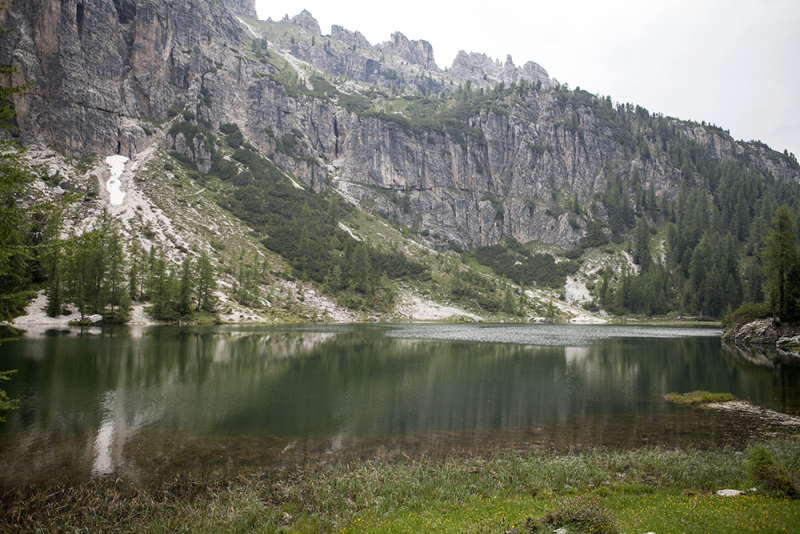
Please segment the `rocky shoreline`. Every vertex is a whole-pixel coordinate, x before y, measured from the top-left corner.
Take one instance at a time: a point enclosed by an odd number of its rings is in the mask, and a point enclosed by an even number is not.
[[[740,346],[755,346],[761,349],[774,350],[780,355],[792,355],[800,359],[800,324],[785,324],[774,318],[764,318],[745,323],[725,325],[723,328],[722,341]]]

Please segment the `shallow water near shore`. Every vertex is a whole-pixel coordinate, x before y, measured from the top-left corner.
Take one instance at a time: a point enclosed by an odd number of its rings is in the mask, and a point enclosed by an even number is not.
[[[800,414],[800,365],[771,363],[722,346],[717,329],[631,326],[409,324],[405,325],[350,325],[90,328],[30,331],[19,340],[3,343],[0,367],[19,370],[6,385],[10,396],[21,400],[21,409],[6,413],[7,423],[0,425],[0,483],[11,486],[56,478],[78,481],[94,476],[120,475],[139,481],[177,474],[227,474],[310,461],[322,462],[369,458],[402,458],[422,455],[477,455],[499,450],[571,450],[601,447],[625,449],[646,445],[716,447],[726,445],[742,448],[755,435],[777,431],[768,421],[740,414],[672,405],[662,398],[667,392],[699,390],[729,392],[756,405],[789,414]]]

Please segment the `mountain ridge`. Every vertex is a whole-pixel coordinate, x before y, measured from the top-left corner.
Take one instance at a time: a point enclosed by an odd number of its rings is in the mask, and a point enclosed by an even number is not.
[[[654,230],[644,247],[665,268],[688,274],[693,252],[704,236],[687,233],[688,202],[706,214],[697,220],[702,232],[733,232],[744,250],[740,271],[753,261],[773,208],[765,204],[795,199],[800,169],[793,155],[773,151],[761,143],[736,141],[720,127],[674,119],[556,82],[535,62],[517,67],[509,56],[503,64],[484,55],[460,53],[449,70],[439,70],[430,44],[393,33],[390,41],[373,46],[360,34],[333,25],[330,36],[321,35],[318,22],[306,11],[278,22],[254,19],[254,2],[189,0],[169,5],[153,0],[36,0],[13,0],[4,14],[4,26],[18,29],[0,42],[0,54],[19,70],[18,81],[35,84],[14,102],[23,143],[41,149],[51,147],[68,158],[118,154],[131,158],[154,148],[181,167],[181,178],[215,184],[232,196],[218,199],[246,222],[262,242],[284,247],[270,237],[271,229],[235,194],[280,176],[327,199],[336,195],[385,224],[430,250],[459,255],[467,262],[471,250],[502,247],[478,258],[499,276],[515,280],[521,293],[539,273],[560,270],[554,281],[580,272],[591,301],[603,301],[599,289],[606,266],[581,256],[598,247],[615,273],[608,283],[622,283],[629,263],[634,274],[642,272],[642,254],[632,243],[640,223]],[[307,259],[295,250],[279,249],[298,276],[309,275]],[[565,261],[551,264],[516,246],[520,244],[549,251]],[[669,291],[681,293],[685,285],[675,274]],[[751,233],[749,225],[758,219],[761,225]],[[574,258],[595,267],[571,264]],[[686,302],[687,311],[703,305]]]

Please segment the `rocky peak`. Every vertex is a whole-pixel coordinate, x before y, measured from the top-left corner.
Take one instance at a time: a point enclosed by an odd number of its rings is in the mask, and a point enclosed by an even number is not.
[[[431,70],[438,71],[439,69],[435,61],[432,47],[430,43],[424,40],[409,40],[405,35],[400,32],[391,33],[391,40],[381,46],[385,48],[411,63],[421,65]]]
[[[452,76],[464,82],[470,81],[473,86],[478,87],[492,86],[501,82],[508,84],[524,80],[530,83],[541,81],[544,85],[553,85],[546,71],[536,63],[528,62],[521,68],[514,65],[512,57],[508,54],[504,65],[484,54],[460,51],[454,61],[449,71]]]
[[[304,9],[301,13],[295,16],[291,20],[291,22],[308,30],[314,35],[320,36],[321,32],[320,27],[317,20],[312,16],[310,12]]]
[[[352,32],[338,25],[333,25],[331,29],[331,37],[340,41],[349,46],[355,46],[358,48],[368,48],[372,46],[367,39],[358,31]]]

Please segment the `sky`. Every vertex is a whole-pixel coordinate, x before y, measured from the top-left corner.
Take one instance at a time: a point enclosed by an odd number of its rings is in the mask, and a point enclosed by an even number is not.
[[[329,34],[333,23],[361,33],[374,45],[389,40],[390,34],[398,30],[410,39],[430,41],[439,68],[449,67],[459,50],[484,53],[503,62],[509,54],[517,66],[532,60],[546,69],[551,78],[619,102],[632,102],[662,115],[711,123],[730,131],[734,139],[761,140],[782,153],[786,149],[800,158],[800,1],[796,0],[554,0],[439,1],[407,0],[398,3],[360,0],[286,0],[282,2],[255,0],[259,18],[279,20],[285,15],[294,16],[306,8],[319,22],[323,34]]]

